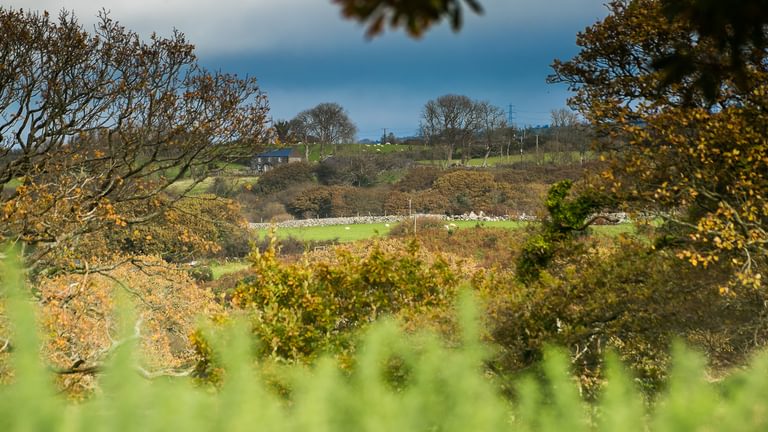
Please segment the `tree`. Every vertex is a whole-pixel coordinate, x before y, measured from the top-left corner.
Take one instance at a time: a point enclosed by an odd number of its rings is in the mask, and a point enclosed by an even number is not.
[[[114,353],[126,340],[117,338],[120,310],[116,292],[122,290],[128,292],[136,305],[136,320],[132,325],[132,337],[138,341],[142,352],[141,362],[134,366],[143,376],[152,377],[190,375],[198,358],[189,337],[199,324],[197,314],[221,315],[224,311],[215,301],[212,293],[197,286],[185,270],[173,268],[157,257],[140,257],[141,267],[124,263],[108,271],[87,276],[66,274],[40,280],[37,290],[40,301],[41,323],[44,329],[43,351],[53,371],[57,373],[60,386],[70,393],[84,396],[98,386],[95,378]]]
[[[480,128],[480,123],[478,115],[477,104],[468,97],[462,95],[448,94],[427,102],[422,112],[422,130],[428,140],[434,144],[440,143],[446,146],[446,158],[448,165],[452,164],[454,152],[457,147],[462,148],[462,162],[467,161],[469,154],[469,148],[476,133]]]
[[[476,106],[482,138],[485,145],[485,150],[483,163],[482,167],[487,167],[488,158],[495,145],[503,141],[504,135],[506,131],[506,122],[503,109],[493,105],[487,101],[478,102]]]
[[[744,0],[737,2],[722,2],[707,0],[661,0],[662,11],[669,22],[684,22],[698,38],[716,51],[718,56],[710,58],[693,54],[682,45],[654,58],[654,66],[665,74],[661,87],[676,85],[693,85],[702,90],[710,100],[714,100],[722,84],[738,87],[742,91],[747,91],[757,83],[750,78],[749,69],[755,60],[752,54],[765,51],[768,43],[766,36],[766,27],[768,23],[768,6],[764,0]]]
[[[178,31],[167,39],[154,35],[146,42],[102,13],[93,33],[86,32],[71,13],[62,12],[56,21],[47,14],[0,8],[0,25],[3,35],[0,46],[0,166],[0,240],[22,243],[30,266],[53,260],[55,256],[66,257],[83,235],[112,227],[146,224],[177,201],[160,197],[171,184],[193,172],[201,181],[210,162],[250,154],[267,133],[265,123],[268,110],[266,96],[260,91],[255,80],[206,71],[198,65],[191,46]]]
[[[691,57],[725,65],[730,61],[728,53],[722,53],[719,44],[698,34],[697,27],[686,21],[671,23],[665,16],[661,0],[636,0],[610,2],[611,15],[579,35],[577,43],[583,48],[576,57],[566,62],[556,61],[551,81],[567,83],[576,94],[569,102],[583,114],[606,139],[604,146],[612,166],[602,174],[603,183],[597,185],[631,207],[652,211],[665,220],[668,235],[658,246],[676,246],[678,255],[695,266],[728,263],[734,271],[734,283],[721,287],[724,292],[738,285],[761,286],[768,260],[768,206],[764,201],[768,188],[768,88],[767,51],[753,50],[742,73],[747,81],[755,84],[747,89],[738,84],[743,79],[732,70],[714,93],[692,81],[668,85],[666,72],[654,69],[653,61],[666,53],[683,50]]]
[[[347,114],[343,107],[336,103],[321,103],[313,108],[302,112],[297,115],[294,120],[297,124],[298,130],[302,131],[305,137],[314,136],[320,144],[320,151],[321,155],[325,155],[325,144],[331,144],[335,145],[344,142],[349,142],[353,141],[357,131],[356,127]]]
[[[285,120],[278,120],[273,126],[275,134],[280,143],[285,144],[292,143],[297,140],[297,131],[294,127],[295,125],[293,122]]]
[[[340,5],[345,16],[368,24],[367,35],[371,37],[381,33],[388,21],[390,28],[404,27],[411,36],[417,37],[422,35],[430,26],[447,18],[451,21],[452,28],[456,31],[462,26],[462,2],[466,4],[475,13],[482,13],[482,7],[477,0],[420,0],[399,1],[395,0],[333,0]]]
[[[550,131],[554,133],[556,146],[558,151],[563,151],[563,141],[567,144],[573,145],[573,140],[578,140],[580,157],[580,162],[583,163],[586,155],[586,140],[580,139],[575,132],[580,124],[580,120],[577,113],[569,109],[563,108],[551,110],[551,118]]]
[[[561,108],[559,109],[555,109],[551,111],[551,122],[550,126],[554,128],[565,128],[577,126],[579,122],[578,114],[569,109]]]
[[[311,120],[307,111],[303,111],[291,120],[290,121],[290,128],[293,132],[297,140],[304,145],[305,155],[305,161],[309,161],[311,144],[317,142],[317,138],[310,134],[310,122]]]

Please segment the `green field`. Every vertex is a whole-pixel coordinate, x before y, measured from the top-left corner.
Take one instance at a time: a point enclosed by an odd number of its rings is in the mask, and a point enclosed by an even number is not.
[[[373,223],[371,224],[354,224],[299,228],[277,228],[276,235],[278,239],[282,239],[291,237],[303,241],[331,241],[348,242],[362,240],[387,235],[391,229],[396,223],[384,224],[386,223]],[[494,228],[515,229],[525,226],[525,222],[511,221],[479,222],[470,221],[445,221],[445,225],[453,224],[456,225],[456,229],[465,229],[477,226],[482,226]],[[269,229],[259,229],[258,233],[260,237],[267,235]]]
[[[386,235],[396,223],[387,224],[383,223],[374,223],[370,224],[360,224],[338,225],[298,228],[276,228],[276,235],[279,240],[291,237],[301,241],[328,241],[349,242],[368,239]],[[488,222],[466,221],[445,221],[445,225],[455,224],[455,229],[466,229],[478,226],[502,229],[518,229],[526,226],[527,222],[513,221],[494,221]],[[631,234],[636,233],[635,225],[631,224],[620,224],[618,225],[610,225],[592,226],[593,234],[605,236],[614,236],[626,233]],[[260,239],[267,235],[270,229],[260,229],[256,231]]]
[[[227,261],[225,262],[214,262],[210,264],[211,272],[212,270],[213,279],[216,280],[227,274],[235,273],[246,269],[250,267],[250,264],[244,261]]]
[[[278,239],[283,239],[291,237],[303,241],[330,241],[349,242],[367,239],[388,234],[390,229],[396,224],[375,223],[373,224],[358,224],[326,226],[299,228],[277,228],[275,232]],[[260,239],[268,234],[269,229],[261,229],[257,231]]]

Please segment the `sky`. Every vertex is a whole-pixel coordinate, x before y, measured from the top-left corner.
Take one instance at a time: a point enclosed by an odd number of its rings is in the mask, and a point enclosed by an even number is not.
[[[112,18],[143,35],[170,35],[174,28],[184,33],[195,46],[201,63],[207,68],[256,78],[268,96],[273,120],[290,119],[299,112],[324,102],[340,103],[358,127],[358,138],[378,139],[385,129],[399,136],[417,135],[422,109],[426,102],[445,94],[462,94],[478,100],[486,100],[508,111],[511,104],[514,125],[544,125],[549,123],[550,110],[565,107],[569,94],[565,85],[552,85],[545,82],[554,58],[568,59],[577,53],[576,33],[607,15],[603,0],[481,0],[486,12],[480,17],[467,12],[464,27],[456,34],[444,23],[416,41],[399,32],[388,32],[372,40],[366,40],[362,26],[340,17],[339,8],[328,0],[0,0],[1,6],[55,12],[64,9],[73,11],[83,24],[91,27],[99,10],[108,10]]]

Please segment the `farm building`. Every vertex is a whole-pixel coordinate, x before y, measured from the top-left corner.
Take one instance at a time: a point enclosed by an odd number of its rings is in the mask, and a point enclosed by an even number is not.
[[[251,161],[251,168],[258,172],[265,172],[279,165],[303,161],[303,159],[300,153],[292,149],[287,148],[285,149],[281,149],[271,150],[254,156]]]

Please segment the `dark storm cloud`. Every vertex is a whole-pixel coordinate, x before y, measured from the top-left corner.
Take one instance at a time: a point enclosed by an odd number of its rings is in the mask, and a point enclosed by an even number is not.
[[[301,110],[328,100],[344,105],[358,124],[362,137],[377,137],[384,127],[403,135],[417,131],[421,107],[428,100],[447,93],[465,94],[473,98],[487,100],[506,109],[508,104],[515,104],[515,121],[524,124],[547,124],[549,110],[564,106],[567,95],[565,88],[544,84],[553,58],[566,58],[576,53],[575,38],[577,32],[606,13],[601,0],[484,0],[486,12],[482,17],[468,16],[462,33],[453,34],[444,27],[431,31],[423,40],[414,41],[398,33],[389,33],[372,41],[365,41],[361,27],[339,18],[338,9],[327,0],[134,0],[130,2],[114,0],[22,0],[0,0],[1,5],[48,10],[73,9],[84,23],[93,23],[96,12],[103,7],[110,10],[114,18],[145,35],[153,31],[168,35],[172,28],[178,28],[197,46],[201,61],[209,68],[255,76],[269,95],[274,118],[290,118]]]

